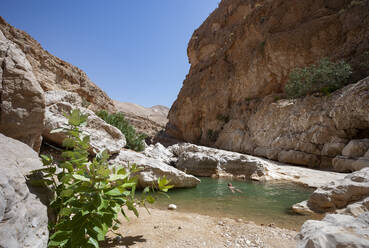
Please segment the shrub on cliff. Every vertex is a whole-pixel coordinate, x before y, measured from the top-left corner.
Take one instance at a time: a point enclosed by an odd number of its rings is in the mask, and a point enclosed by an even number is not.
[[[62,153],[63,161],[55,161],[49,156],[42,155],[43,162],[47,167],[38,171],[44,174],[41,183],[47,186],[54,195],[50,207],[54,209],[57,217],[55,223],[51,223],[51,234],[48,247],[80,248],[85,247],[99,247],[99,242],[105,240],[105,236],[110,229],[117,230],[120,223],[117,216],[120,212],[126,217],[125,213],[121,207],[125,206],[138,217],[137,204],[145,206],[145,202],[153,203],[155,199],[149,193],[154,190],[154,186],[145,188],[142,198],[138,201],[135,197],[135,192],[137,181],[132,175],[140,170],[134,165],[128,168],[118,165],[112,166],[108,164],[109,155],[106,150],[92,157],[88,154],[90,137],[80,131],[80,126],[86,125],[87,115],[81,114],[79,110],[74,110],[67,116],[69,127],[56,130],[52,132],[66,132],[67,136],[62,145],[67,149]],[[164,178],[157,181],[158,189],[165,192],[173,186],[168,186],[168,181]]]
[[[289,75],[289,79],[285,87],[285,91],[288,96],[293,98],[295,97],[299,97],[316,92],[321,92],[325,94],[328,94],[342,87],[347,84],[349,78],[352,73],[351,66],[343,61],[336,62],[332,62],[326,58],[322,58],[319,63],[307,67],[294,69]]]
[[[145,147],[144,141],[146,137],[146,135],[145,134],[137,133],[134,127],[131,125],[129,123],[125,118],[123,113],[117,113],[109,114],[107,111],[104,110],[97,112],[97,115],[106,122],[111,125],[116,127],[125,135],[127,143],[125,148],[131,149],[137,151],[143,151]]]

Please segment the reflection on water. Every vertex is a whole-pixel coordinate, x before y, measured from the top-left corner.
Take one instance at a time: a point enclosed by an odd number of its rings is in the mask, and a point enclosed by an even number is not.
[[[179,211],[193,212],[213,216],[237,218],[253,221],[259,224],[266,224],[273,223],[280,227],[291,228],[299,228],[307,218],[303,216],[293,214],[290,208],[293,204],[306,200],[310,195],[312,190],[292,184],[264,184],[255,182],[233,181],[223,179],[201,178],[201,182],[196,188],[188,189],[174,189],[169,192],[170,199],[161,196],[154,206],[160,208],[165,208],[171,203],[176,204]],[[243,193],[232,193],[227,186],[230,182]]]

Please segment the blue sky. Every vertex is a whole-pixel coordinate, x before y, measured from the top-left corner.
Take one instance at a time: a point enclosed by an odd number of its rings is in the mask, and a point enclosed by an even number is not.
[[[186,51],[188,42],[193,32],[217,6],[220,0],[99,0],[64,0],[60,1],[44,0],[1,0],[0,14],[12,25],[27,32],[37,40],[48,51],[58,57],[77,66],[86,72],[90,78],[112,98],[117,100],[136,103],[147,107],[159,104],[170,107],[178,94],[189,68],[188,60]]]

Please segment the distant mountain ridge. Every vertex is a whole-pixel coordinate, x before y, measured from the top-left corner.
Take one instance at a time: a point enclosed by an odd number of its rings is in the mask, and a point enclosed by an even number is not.
[[[167,116],[169,111],[168,107],[161,105],[156,105],[149,108],[137,104],[126,102],[122,102],[113,100],[115,106],[118,111],[124,113],[126,117],[131,123],[138,131],[146,134],[151,137],[155,136],[160,130],[164,129],[168,121]]]

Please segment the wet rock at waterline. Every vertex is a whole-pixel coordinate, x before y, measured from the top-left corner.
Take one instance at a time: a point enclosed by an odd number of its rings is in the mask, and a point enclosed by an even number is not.
[[[39,151],[41,144],[41,135],[44,125],[45,102],[42,88],[36,78],[32,68],[26,56],[18,46],[6,38],[0,30],[0,96],[0,132],[8,136],[19,140],[27,144],[36,151]]]
[[[35,194],[31,193],[26,183],[25,176],[32,170],[40,169],[42,165],[36,152],[26,145],[18,141],[0,134],[0,247],[9,248],[42,248],[47,247],[48,237],[48,225],[47,208],[41,202]]]
[[[297,248],[326,248],[347,247],[364,248],[369,247],[369,211],[357,217],[354,217],[346,215],[332,214],[327,215],[322,221],[309,220],[304,223],[297,237],[299,239]]]
[[[225,151],[186,143],[184,144],[174,145],[168,148],[171,151],[179,158],[176,164],[177,168],[197,176],[213,176],[230,174],[228,175],[236,175],[239,177],[243,177],[246,179],[250,179],[253,175],[260,176],[263,174],[263,166],[262,161],[254,157],[237,153]]]
[[[152,186],[151,185],[157,182],[158,178],[165,176],[169,180],[171,185],[173,185],[178,188],[195,187],[201,181],[193,176],[185,173],[157,159],[150,158],[140,153],[135,152],[130,150],[122,150],[115,158],[110,161],[111,164],[118,163],[126,165],[135,164],[144,169],[138,173],[138,183],[140,187]]]
[[[82,100],[76,93],[63,91],[50,91],[45,93],[45,97],[47,105],[46,107],[45,122],[45,128],[43,132],[43,136],[45,140],[61,146],[63,141],[67,136],[63,133],[51,133],[51,131],[57,128],[66,126],[68,122],[67,118],[63,114],[68,113],[73,109],[79,108],[83,114],[88,114],[87,126],[81,128],[81,130],[89,134],[91,147],[98,152],[106,149],[111,154],[117,154],[126,144],[125,136],[121,132],[120,130],[115,127],[108,124],[100,118],[92,111],[82,107]]]
[[[369,196],[369,168],[365,168],[361,170],[348,175],[342,179],[332,181],[316,189],[307,201],[302,203],[296,204],[293,208],[296,212],[301,213],[308,213],[312,211],[319,213],[332,212],[337,211],[350,213],[350,210],[344,210],[348,205],[353,203],[362,201]]]
[[[262,181],[280,181],[296,183],[311,187],[318,187],[323,185],[328,181],[342,179],[346,174],[324,171],[320,171],[296,166],[292,166],[272,161],[265,159],[229,151],[195,145],[187,143],[183,143],[168,147],[168,149],[177,159],[175,166],[179,169],[196,176],[231,177],[229,178],[248,179]]]

